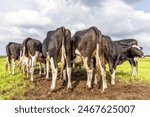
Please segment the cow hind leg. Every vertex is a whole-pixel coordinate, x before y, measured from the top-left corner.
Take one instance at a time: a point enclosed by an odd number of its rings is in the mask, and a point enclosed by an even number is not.
[[[46,79],[48,80],[49,79],[49,75],[50,65],[49,60],[49,56],[47,56],[46,63]]]
[[[106,73],[105,68],[101,65],[100,64],[100,68],[102,79],[102,91],[103,93],[105,89],[107,89],[106,77]]]
[[[16,61],[15,59],[13,63],[13,68],[12,73],[14,76],[15,72],[16,65]]]
[[[22,65],[22,69],[24,76],[25,74],[25,68],[26,66],[23,62]]]
[[[111,73],[111,85],[115,85],[115,70],[113,69]]]
[[[87,84],[86,84],[89,89],[93,88],[92,87],[91,85],[92,81],[93,73],[93,68],[90,68],[88,65],[88,61],[89,63],[88,58],[88,57],[84,58],[83,57],[83,62],[87,72]]]
[[[8,70],[11,74],[11,61],[9,57],[7,57],[6,70],[7,71]]]
[[[129,62],[131,66],[132,71],[131,72],[131,80],[134,78],[136,78],[138,73],[137,67],[138,65],[138,61],[133,59],[129,60]]]
[[[28,78],[30,73],[29,70],[30,72],[30,66],[29,59],[27,59],[26,64],[27,76]]]
[[[62,85],[63,87],[66,83],[67,78],[66,74],[66,72],[67,74],[66,69],[61,70],[63,71],[63,80]]]
[[[132,67],[132,73],[131,80],[133,78],[137,78],[138,72],[138,61],[137,60],[133,62]]]
[[[39,73],[41,76],[42,72],[42,63],[40,61],[39,66],[39,70],[40,68]]]
[[[50,59],[50,60],[52,72],[52,81],[51,90],[53,91],[54,90],[56,86],[56,82],[58,71],[56,59],[55,60],[52,56]]]
[[[46,75],[46,64],[44,62],[44,73],[42,74]]]
[[[97,70],[94,76],[94,84],[97,85],[98,85],[98,78],[97,80],[98,77]]]
[[[71,66],[70,68],[67,64],[67,70],[68,82],[67,89],[72,89],[71,79],[71,75],[72,71]]]
[[[30,73],[31,71],[31,77],[30,81],[33,81],[34,79],[34,70],[36,66],[36,61],[38,56],[38,52],[36,52],[35,56],[32,57],[32,62],[31,60],[32,64],[31,62],[31,68]]]

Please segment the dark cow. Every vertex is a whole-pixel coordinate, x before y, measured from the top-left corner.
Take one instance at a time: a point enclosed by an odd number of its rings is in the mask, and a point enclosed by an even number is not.
[[[137,41],[134,39],[127,39],[116,41],[112,41],[110,37],[108,36],[104,36],[103,34],[103,40],[102,38],[103,44],[103,52],[104,50],[106,60],[109,66],[110,71],[111,75],[111,85],[115,85],[115,72],[117,65],[119,65],[123,63],[124,61],[128,60],[133,67],[132,70],[132,76],[135,75],[136,67],[137,63],[135,58],[140,57],[142,57],[144,55],[141,49],[138,45]]]
[[[106,82],[105,80],[106,74],[103,57],[103,52],[101,46],[102,45],[101,40],[102,35],[100,31],[95,27],[93,26],[88,29],[76,32],[74,36],[72,38],[72,48],[73,56],[72,54],[73,60],[73,62],[77,64],[81,63],[85,66],[87,73],[87,84],[86,84],[89,89],[91,88],[91,83],[94,71],[94,66],[93,63],[95,58],[96,60],[96,70],[100,70],[101,71],[102,81],[102,91],[107,88]]]
[[[58,62],[62,62],[63,72],[63,79],[66,79],[66,72],[68,77],[68,82],[67,89],[72,88],[71,81],[71,34],[70,30],[63,28],[65,27],[61,27],[55,30],[47,32],[47,36],[43,42],[42,49],[42,51],[45,58],[46,56],[47,73],[46,77],[48,80],[49,76],[49,63],[51,64],[52,74],[52,81],[51,90],[54,90],[55,88],[58,71],[58,67],[57,64]]]
[[[41,68],[42,52],[42,44],[39,40],[35,39],[28,37],[30,38],[26,38],[23,42],[21,46],[21,61],[23,65],[24,63],[23,68],[24,70],[24,65],[26,65],[27,73],[27,78],[29,75],[29,70],[31,74],[31,78],[30,81],[33,81],[34,70],[36,66],[36,62],[38,62],[39,60],[40,64],[40,73],[38,74],[41,74]]]
[[[14,75],[15,73],[16,61],[19,59],[20,55],[20,50],[21,44],[13,42],[9,42],[6,47],[7,58],[6,69],[7,70],[8,68],[10,72]],[[14,59],[13,70],[11,70],[11,63],[12,59]]]

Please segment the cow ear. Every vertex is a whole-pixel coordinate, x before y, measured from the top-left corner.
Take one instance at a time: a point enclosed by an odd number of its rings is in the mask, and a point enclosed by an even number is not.
[[[140,47],[141,51],[143,48],[144,47]]]

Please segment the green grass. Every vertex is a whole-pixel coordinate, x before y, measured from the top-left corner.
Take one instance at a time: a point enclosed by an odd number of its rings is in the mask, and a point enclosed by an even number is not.
[[[22,79],[24,78],[24,76],[20,70],[17,70],[17,72],[15,76],[11,75],[7,72],[5,70],[6,58],[4,57],[0,57],[0,99],[13,99],[14,96],[21,96],[28,87],[30,83],[30,81]],[[138,71],[138,79],[143,82],[150,83],[150,58],[141,58],[143,59],[139,59]],[[131,76],[131,67],[129,63],[128,62],[124,62],[123,64],[118,66],[116,72],[116,77],[121,79],[127,82],[130,80]]]
[[[138,74],[137,78],[138,80],[146,83],[150,83],[150,58],[140,58],[138,62]],[[128,61],[125,62],[121,65],[117,66],[116,75],[117,78],[120,78],[127,82],[130,80],[131,76],[131,67]]]
[[[0,57],[0,97],[1,101],[3,99],[13,99],[13,96],[15,96],[23,94],[23,93],[27,87],[29,82],[28,81],[23,79],[24,76],[23,75],[20,70],[17,69],[16,74],[14,75],[9,74],[11,73],[6,72],[5,67],[6,62],[6,58],[2,57]]]

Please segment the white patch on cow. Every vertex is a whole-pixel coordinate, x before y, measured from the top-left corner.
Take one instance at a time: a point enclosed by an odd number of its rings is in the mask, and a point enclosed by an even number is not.
[[[75,50],[76,58],[72,61],[75,63],[81,63],[82,61],[82,56],[79,50],[77,49]]]
[[[46,79],[49,79],[49,75],[50,63],[50,58],[48,54],[47,53],[46,65],[46,70],[47,76],[46,74]]]
[[[27,77],[29,77],[30,71],[29,73],[30,69],[30,62],[29,57],[25,57],[25,61],[27,73]]]
[[[89,89],[91,88],[91,84],[93,75],[93,69],[90,69],[88,65],[88,57],[84,58],[83,59],[83,63],[86,69],[87,73],[87,85]]]
[[[72,61],[75,63],[82,63],[82,59],[81,56],[77,55],[75,59]]]
[[[39,66],[39,70],[40,68],[39,73],[41,76],[42,72],[42,63],[40,61]]]
[[[63,69],[63,80],[66,80],[66,69]]]
[[[96,53],[96,64],[99,68],[101,61],[100,63],[99,51],[99,44],[97,44]]]
[[[139,57],[134,57],[134,61],[138,61]]]
[[[46,75],[46,64],[44,64],[44,73],[42,74]]]
[[[7,66],[10,73],[11,73],[11,63],[10,65],[9,61],[7,56]]]
[[[96,65],[97,69],[100,69],[100,71],[102,78],[102,92],[104,92],[104,91],[107,87],[106,76],[106,72],[104,68],[103,69],[102,64],[99,54],[99,50],[100,48],[98,43],[97,42],[96,53]],[[102,55],[102,57],[103,57],[103,56]]]
[[[81,55],[80,51],[77,49],[75,50],[75,54]]]
[[[98,75],[99,74],[95,73],[94,80],[94,84],[97,85],[98,85],[98,80],[97,79]]]
[[[29,77],[29,57],[27,57],[23,56],[21,61],[22,61],[23,72],[25,75],[25,67],[27,72],[27,77]]]
[[[12,74],[14,75],[15,74],[16,62],[17,61],[14,61],[13,66]]]
[[[56,82],[58,70],[59,69],[55,68],[53,56],[52,58],[51,56],[50,60],[52,72],[52,81],[51,90],[54,90],[56,86]]]
[[[31,77],[30,81],[33,81],[34,79],[34,75],[33,77],[34,73],[34,69],[36,66],[36,62],[39,54],[40,53],[36,51],[34,56],[31,57],[32,61],[31,62],[31,68],[30,73],[31,71]]]
[[[66,58],[66,54],[65,50],[64,43],[62,45],[62,55],[65,59]]]
[[[68,82],[67,88],[70,89],[72,88],[71,81],[71,76],[72,70],[70,66],[69,68],[67,64],[67,70]]]
[[[106,75],[106,71],[105,70],[100,63],[100,69],[102,77],[102,90],[104,93],[105,88],[106,90],[107,88]]]
[[[111,85],[115,85],[115,70],[113,68],[113,73],[111,75]]]
[[[139,49],[140,50],[142,49],[138,46],[136,45],[134,45],[131,47]]]
[[[132,65],[132,77],[136,76],[137,75],[137,71],[136,66]]]

